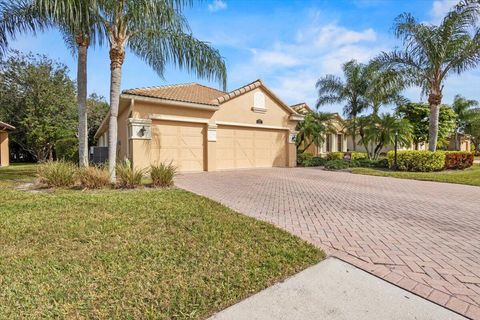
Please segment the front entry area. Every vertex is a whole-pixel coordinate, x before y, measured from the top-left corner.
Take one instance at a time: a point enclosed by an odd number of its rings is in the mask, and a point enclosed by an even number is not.
[[[216,164],[217,170],[239,169],[246,168],[256,168],[283,167],[287,166],[287,155],[288,157],[287,142],[288,132],[284,130],[263,129],[246,127],[230,126],[226,126],[222,125],[217,128]]]

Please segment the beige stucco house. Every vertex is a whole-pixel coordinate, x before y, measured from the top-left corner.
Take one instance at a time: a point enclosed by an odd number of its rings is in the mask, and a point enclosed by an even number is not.
[[[118,159],[129,159],[136,168],[145,168],[152,164],[172,161],[180,171],[208,171],[266,167],[292,167],[296,165],[295,126],[304,117],[288,106],[259,80],[230,92],[225,92],[195,83],[125,90],[121,93],[118,120]],[[108,114],[96,134],[99,146],[108,146]]]
[[[6,123],[0,121],[0,167],[7,166],[9,165],[9,146],[8,131],[15,129],[14,127]]]

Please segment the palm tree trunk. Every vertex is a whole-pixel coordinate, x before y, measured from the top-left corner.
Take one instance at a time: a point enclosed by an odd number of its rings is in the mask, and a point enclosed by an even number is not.
[[[109,123],[108,146],[108,157],[110,177],[112,183],[116,182],[116,172],[115,172],[117,149],[117,126],[118,128],[117,120],[118,114],[121,83],[121,72],[125,54],[123,48],[119,49],[118,47],[110,47],[111,72],[110,95],[110,116]]]
[[[88,166],[88,126],[86,102],[87,98],[87,55],[89,43],[88,38],[81,35],[77,36],[78,52],[77,82],[77,92],[78,114],[78,128],[79,150],[79,166],[82,167]]]
[[[438,137],[439,123],[439,112],[441,100],[442,97],[440,93],[435,92],[430,94],[428,100],[430,108],[429,125],[429,151],[436,151]]]
[[[352,139],[353,139],[352,143],[353,151],[356,151],[356,116],[353,116],[352,118],[353,122]]]

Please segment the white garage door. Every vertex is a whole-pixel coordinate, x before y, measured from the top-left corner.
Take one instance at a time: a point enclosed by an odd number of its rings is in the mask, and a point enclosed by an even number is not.
[[[281,167],[286,166],[287,160],[287,131],[283,130],[275,130],[237,127],[219,126],[217,130],[217,136],[216,165],[218,170],[246,168],[253,168],[272,167],[277,166]]]
[[[155,121],[152,125],[152,138],[151,163],[169,162],[172,161],[177,167],[179,171],[204,171],[204,146],[205,124],[188,123],[169,121]]]

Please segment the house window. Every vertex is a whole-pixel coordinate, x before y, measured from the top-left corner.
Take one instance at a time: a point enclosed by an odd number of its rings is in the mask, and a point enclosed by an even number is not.
[[[263,120],[261,119],[257,119],[256,122],[258,124],[263,124]]]
[[[329,134],[327,135],[326,136],[326,152],[331,152],[331,135]]]
[[[343,138],[342,134],[338,134],[337,137],[337,151],[343,151]]]

